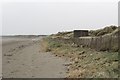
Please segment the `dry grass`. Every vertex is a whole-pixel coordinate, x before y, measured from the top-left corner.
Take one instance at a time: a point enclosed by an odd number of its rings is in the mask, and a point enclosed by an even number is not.
[[[108,26],[102,29],[94,30],[92,30],[88,33],[90,33],[90,36],[100,36],[111,33],[117,29],[119,28],[116,26],[110,25],[112,26]]]
[[[71,62],[71,63],[67,65],[68,67],[68,73],[67,77],[72,78],[117,78],[118,76],[118,52],[98,52],[92,49],[85,48],[76,46],[77,45],[67,44],[67,43],[65,44],[64,42],[62,43],[58,41],[55,41],[49,38],[47,38],[43,41],[47,41],[44,43],[47,43],[45,48],[46,48],[46,51],[50,51],[55,55],[61,57],[69,58]]]
[[[73,37],[73,31],[68,31],[70,32],[58,32],[57,34],[53,34],[50,36],[59,37],[71,37],[69,38]]]
[[[49,45],[45,38],[44,37],[41,41],[41,47],[40,48],[42,52],[46,52],[50,51],[49,49],[48,51],[49,47],[48,45]]]
[[[61,57],[69,58],[71,62],[68,65],[67,63],[68,69],[68,73],[67,77],[70,78],[118,78],[119,73],[118,64],[118,51],[116,52],[112,52],[102,51],[99,52],[92,49],[86,48],[82,46],[78,46],[74,44],[69,43],[65,43],[64,40],[62,42],[58,40],[58,41],[55,40],[50,37],[59,38],[70,37],[74,34],[71,32],[63,32],[65,33],[60,33],[52,35],[46,38],[42,41],[42,45],[43,51],[49,52],[49,51],[53,53],[55,55]],[[90,34],[93,36],[99,36],[109,34],[113,34],[111,35],[117,36],[118,31],[116,26],[109,26],[111,27],[106,27],[106,28],[94,31]],[[115,46],[112,46],[115,50],[116,51],[117,44],[117,42]]]
[[[89,36],[101,36],[112,33],[113,32],[117,29],[118,29],[118,27],[113,25],[109,26],[104,27],[106,28],[95,30],[90,30],[89,32]],[[68,31],[70,32],[58,32],[57,34],[53,34],[50,36],[59,37],[68,37],[72,38],[73,36],[73,31]]]

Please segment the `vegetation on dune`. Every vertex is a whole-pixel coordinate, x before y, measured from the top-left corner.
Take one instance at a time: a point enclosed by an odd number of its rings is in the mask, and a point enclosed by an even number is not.
[[[100,36],[111,33],[117,29],[119,28],[116,26],[109,26],[102,29],[94,30],[89,31],[89,35],[92,36]]]
[[[94,30],[90,30],[89,32],[89,36],[101,36],[112,33],[112,32],[116,31],[116,35],[118,32],[118,27],[113,25],[109,26],[108,26],[102,29]],[[72,38],[73,36],[73,31],[68,31],[70,32],[58,32],[57,34],[53,34],[50,36],[59,37],[68,37]]]
[[[119,73],[118,64],[118,51],[116,52],[100,51],[99,52],[94,50],[94,49],[87,48],[82,46],[78,46],[75,44],[69,43],[65,43],[63,40],[62,42],[60,41],[54,40],[53,37],[56,38],[62,38],[69,37],[73,37],[73,33],[72,31],[70,32],[59,32],[58,34],[54,34],[49,36],[46,38],[44,38],[42,42],[43,46],[42,45],[43,50],[47,52],[51,52],[55,55],[59,57],[64,57],[68,59],[70,59],[70,63],[64,65],[68,67],[68,73],[67,77],[70,78],[118,78]],[[90,34],[90,36],[99,36],[108,34],[117,35],[119,30],[118,31],[118,27],[114,26],[110,26],[103,29],[96,30],[89,32]],[[115,49],[117,48],[114,45]]]
[[[73,31],[68,31],[70,32],[58,32],[57,34],[53,34],[50,36],[59,37],[73,37]]]
[[[47,46],[45,49],[46,52],[51,52],[55,55],[59,57],[64,57],[70,59],[71,62],[65,65],[68,66],[68,73],[67,77],[72,78],[117,78],[118,76],[119,69],[118,68],[118,52],[98,52],[92,49],[85,48],[76,46],[76,45],[62,43],[55,41],[51,40],[53,39],[48,38],[44,39],[43,43],[45,42]]]

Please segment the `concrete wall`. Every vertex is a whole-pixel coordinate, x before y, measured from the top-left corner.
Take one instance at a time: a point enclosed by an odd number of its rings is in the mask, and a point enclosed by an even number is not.
[[[74,30],[74,38],[79,37],[88,36],[88,30]]]

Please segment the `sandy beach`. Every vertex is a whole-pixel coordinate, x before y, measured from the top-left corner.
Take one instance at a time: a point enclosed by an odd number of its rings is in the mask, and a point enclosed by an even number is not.
[[[69,62],[61,58],[57,57],[56,57],[51,53],[43,53],[40,48],[41,47],[40,44],[41,44],[40,41],[42,38],[42,37],[31,38],[9,37],[3,37],[2,42],[3,43],[2,46],[2,77],[5,78],[64,78],[66,75],[66,71],[67,71],[65,66],[63,65]]]

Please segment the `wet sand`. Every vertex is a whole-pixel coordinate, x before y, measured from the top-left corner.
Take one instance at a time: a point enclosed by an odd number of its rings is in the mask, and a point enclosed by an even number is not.
[[[66,75],[66,71],[67,71],[65,66],[63,65],[69,62],[61,58],[57,57],[56,57],[51,53],[45,53],[41,52],[40,47],[41,47],[40,44],[41,44],[40,41],[42,39],[41,37],[35,38],[18,38],[11,37],[13,38],[7,37],[9,38],[3,38],[2,51],[2,77],[5,78],[64,78]]]

